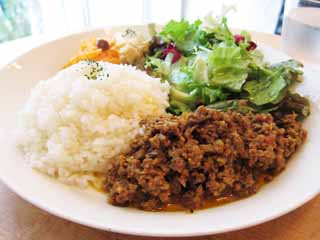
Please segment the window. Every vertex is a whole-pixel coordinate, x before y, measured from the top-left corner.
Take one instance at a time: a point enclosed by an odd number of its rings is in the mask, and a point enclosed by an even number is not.
[[[216,14],[219,14],[223,5],[231,5],[235,6],[236,11],[229,14],[229,25],[234,28],[238,28],[273,33],[276,26],[282,2],[282,0],[265,0],[263,1],[251,0],[144,0],[37,0],[0,0],[0,42],[28,35],[32,33],[43,33],[56,36],[62,34],[75,32],[94,27],[100,27],[118,24],[139,24],[150,22],[164,23],[170,19],[179,19],[183,17],[192,20],[203,17],[210,11]],[[298,0],[286,0],[286,5],[290,7],[297,6]]]

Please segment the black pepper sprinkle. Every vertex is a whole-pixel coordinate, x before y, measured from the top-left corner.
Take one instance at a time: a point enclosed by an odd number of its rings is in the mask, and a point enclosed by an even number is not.
[[[89,73],[84,75],[88,80],[104,80],[109,77],[109,73],[105,73],[103,68],[98,62],[91,60],[85,60],[84,63],[91,67]]]
[[[123,32],[122,37],[132,37],[136,35],[136,33],[133,29],[127,28],[129,29],[126,29],[124,33]]]

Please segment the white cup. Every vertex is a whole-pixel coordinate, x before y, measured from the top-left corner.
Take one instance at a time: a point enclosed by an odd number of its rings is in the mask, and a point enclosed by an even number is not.
[[[290,11],[284,21],[282,32],[282,36],[281,47],[286,53],[294,58],[317,64],[320,64],[320,8],[302,7],[304,8],[295,8]]]

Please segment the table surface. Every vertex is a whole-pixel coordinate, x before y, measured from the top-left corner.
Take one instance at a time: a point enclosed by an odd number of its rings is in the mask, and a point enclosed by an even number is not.
[[[113,233],[94,229],[70,222],[52,215],[30,204],[22,199],[10,190],[0,181],[0,240],[49,240],[53,239],[66,240],[100,240],[104,239],[117,240],[131,240],[162,239],[164,238],[153,238],[133,236]],[[292,212],[275,220],[247,229],[223,234],[187,239],[210,240],[266,240],[320,240],[320,194],[318,196],[303,206]],[[50,40],[45,36],[36,36],[14,41],[0,45],[1,58],[0,61],[0,67],[13,59],[22,53],[44,42]],[[265,42],[275,48],[280,48],[280,38],[272,35],[263,34],[259,34],[255,37],[261,42]]]

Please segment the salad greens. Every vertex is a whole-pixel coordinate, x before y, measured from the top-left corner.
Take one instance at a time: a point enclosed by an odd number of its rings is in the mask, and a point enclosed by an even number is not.
[[[170,83],[171,87],[169,111],[175,114],[179,114],[196,109],[200,104],[222,111],[232,110],[244,113],[251,112],[269,112],[279,110],[286,106],[285,101],[291,96],[290,89],[295,83],[300,81],[303,73],[300,69],[302,64],[294,60],[287,61],[272,65],[263,61],[263,54],[256,49],[257,45],[252,41],[249,33],[244,31],[239,34],[234,35],[229,28],[225,17],[214,18],[210,16],[206,16],[203,21],[197,20],[192,23],[185,20],[177,21],[171,20],[164,27],[161,32],[155,34],[151,43],[150,52],[145,61],[145,68],[152,75]],[[297,94],[293,94],[296,103],[291,110],[305,117],[309,114],[307,100]]]
[[[214,86],[220,86],[235,92],[240,92],[243,84],[245,83],[248,76],[248,66],[249,62],[246,57],[241,54],[241,48],[237,46],[232,47],[219,47],[210,53],[208,57],[208,64],[209,70],[210,84]]]
[[[160,34],[159,34],[165,42],[174,42],[178,49],[182,51],[182,52],[186,54],[191,53],[196,46],[197,46],[198,36],[197,36],[199,28],[201,22],[202,21],[198,20],[191,24],[188,21],[184,20],[180,21],[182,22],[177,22],[173,20],[171,20],[166,26]]]

